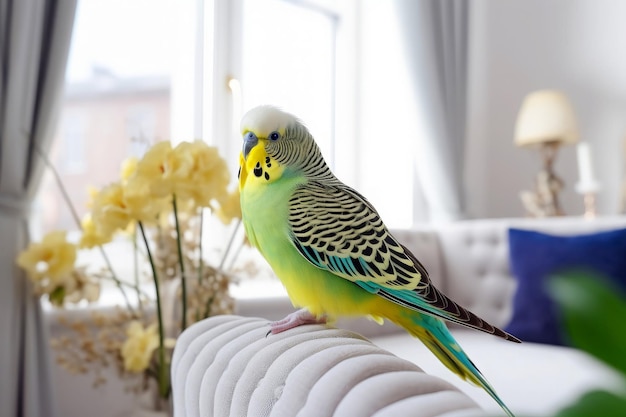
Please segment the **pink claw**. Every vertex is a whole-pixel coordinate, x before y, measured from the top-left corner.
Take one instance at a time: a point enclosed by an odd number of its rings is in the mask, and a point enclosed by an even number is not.
[[[319,317],[314,316],[307,309],[301,309],[288,315],[284,319],[270,323],[270,334],[277,334],[296,327],[307,324],[325,324],[327,320],[325,316]]]

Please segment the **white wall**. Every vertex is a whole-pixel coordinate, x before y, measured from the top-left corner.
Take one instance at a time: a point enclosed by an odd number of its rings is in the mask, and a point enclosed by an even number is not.
[[[540,166],[539,155],[513,146],[513,133],[517,112],[525,94],[538,89],[549,88],[561,89],[569,95],[577,114],[581,139],[591,142],[595,174],[604,187],[597,199],[600,214],[616,214],[620,208],[622,172],[624,161],[624,140],[626,133],[626,2],[618,0],[472,0],[471,11],[467,183],[469,191],[469,208],[471,217],[504,217],[525,215],[518,196],[520,190],[529,188]],[[574,215],[582,213],[582,198],[573,190],[578,177],[575,148],[571,146],[560,150],[556,164],[556,172],[565,182],[566,188],[562,195],[562,204],[567,214]]]

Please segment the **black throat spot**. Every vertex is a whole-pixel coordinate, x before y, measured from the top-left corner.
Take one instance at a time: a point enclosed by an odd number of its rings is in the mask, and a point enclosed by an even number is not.
[[[254,175],[257,177],[261,177],[263,174],[263,170],[259,162],[258,161],[253,170]]]

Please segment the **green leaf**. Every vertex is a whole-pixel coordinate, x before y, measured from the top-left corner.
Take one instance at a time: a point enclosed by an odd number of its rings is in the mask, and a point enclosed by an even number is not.
[[[591,274],[580,272],[574,272],[555,277],[548,282],[548,291],[560,306],[567,332],[573,345],[596,357],[626,375],[626,332],[623,325],[626,320],[626,300],[617,289],[612,287],[606,279]]]
[[[555,417],[623,417],[626,412],[626,398],[618,396],[612,393],[604,391],[592,391],[581,397],[576,403],[561,410]]]
[[[48,298],[49,296],[49,301],[54,305],[58,306],[62,306],[63,304],[64,299],[65,295],[65,289],[63,286],[59,286],[49,293]]]

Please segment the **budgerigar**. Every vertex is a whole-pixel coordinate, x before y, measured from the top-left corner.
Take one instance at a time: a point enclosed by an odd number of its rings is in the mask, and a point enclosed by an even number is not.
[[[327,165],[314,139],[304,124],[292,115],[272,106],[260,106],[249,111],[242,119],[243,148],[240,157],[239,183],[243,221],[248,239],[261,253],[284,285],[293,304],[302,309],[271,325],[271,333],[278,333],[305,323],[323,323],[329,318],[360,315],[369,316],[379,321],[386,319],[402,327],[419,339],[455,374],[485,389],[508,415],[512,413],[454,339],[445,325],[444,320],[468,326],[519,343],[515,337],[491,325],[451,300],[433,286],[424,267],[412,253],[392,236],[375,209],[362,195],[336,178]]]

